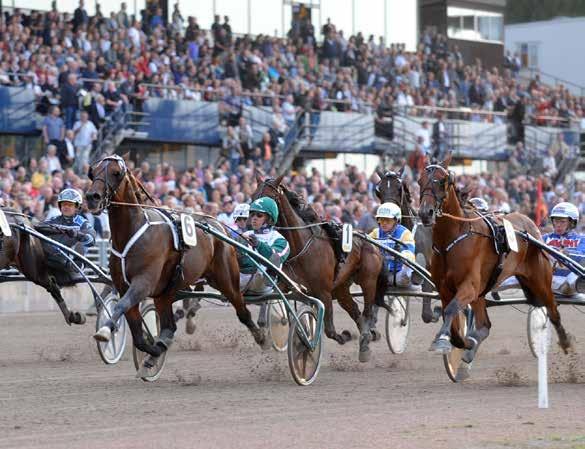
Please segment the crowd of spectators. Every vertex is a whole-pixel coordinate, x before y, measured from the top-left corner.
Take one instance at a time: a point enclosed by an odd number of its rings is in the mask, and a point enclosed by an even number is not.
[[[215,170],[199,161],[192,167],[180,174],[173,166],[165,163],[152,166],[146,161],[137,166],[130,160],[128,165],[152,195],[168,208],[212,215],[228,225],[232,223],[231,214],[237,204],[250,201],[251,195],[257,187],[256,172],[253,162],[239,168],[238,174],[230,174],[229,160]],[[288,173],[284,181],[290,188],[304,196],[322,218],[340,223],[352,223],[357,228],[369,232],[375,225],[374,214],[379,203],[374,193],[378,175],[362,172],[356,166],[349,166],[327,177],[314,168],[310,170],[302,169]],[[16,159],[5,158],[0,165],[0,200],[3,205],[10,205],[30,216],[41,220],[59,214],[56,202],[57,195],[63,188],[71,187],[83,192],[90,182],[85,176],[79,176],[70,168],[60,171],[51,170],[50,158],[32,159],[26,166]],[[518,172],[511,178],[505,171],[496,170],[474,175],[461,175],[456,178],[458,185],[467,188],[470,195],[484,197],[492,209],[505,212],[518,211],[535,219],[538,184],[538,179],[542,184],[542,198],[549,211],[559,201],[573,201],[579,208],[583,218],[585,211],[585,182],[578,182],[572,196],[563,184],[555,185],[550,176]],[[414,207],[418,208],[419,190],[415,173],[403,158],[384,168],[397,170],[404,167],[403,178],[410,188]],[[103,216],[96,218],[84,210],[86,215],[96,227],[101,236],[108,237],[107,219]]]
[[[376,114],[378,119],[399,111],[436,118],[438,108],[446,108],[445,118],[463,118],[474,121],[502,122],[509,117],[515,141],[523,139],[521,123],[554,126],[584,125],[585,98],[573,96],[564,85],[546,86],[537,76],[531,80],[520,79],[520,61],[517,55],[507,54],[501,69],[484,66],[480,60],[465,61],[457,46],[449,47],[446,37],[429,30],[423,33],[416,51],[406,51],[403,44],[387,44],[382,37],[355,35],[347,36],[328,20],[321,30],[322,44],[318,44],[313,26],[291,29],[286,38],[266,36],[234,36],[227,16],[216,16],[209,30],[202,29],[194,16],[184,19],[177,3],[168,22],[160,9],[143,10],[138,18],[128,13],[126,3],[122,3],[119,11],[104,15],[97,4],[96,15],[89,17],[81,0],[73,14],[56,11],[23,13],[18,9],[6,13],[0,25],[0,85],[26,85],[36,92],[39,112],[48,113],[59,105],[65,130],[73,130],[81,109],[88,112],[90,120],[97,129],[116,108],[131,105],[139,110],[147,97],[219,101],[229,126],[237,126],[241,107],[246,104],[271,106],[277,111],[271,141],[273,145],[293,126],[297,117],[309,112],[311,125],[318,125],[321,110],[348,111]],[[61,133],[58,148],[61,164],[67,163],[67,150]]]
[[[423,126],[418,140],[422,151],[412,153],[408,160],[395,161],[408,167],[405,177],[416,193],[415,177],[429,157],[428,145],[435,141],[440,156],[445,154],[444,118],[464,118],[475,121],[503,122],[508,117],[516,147],[506,173],[465,176],[459,181],[471,184],[478,195],[485,196],[494,208],[519,210],[533,216],[536,192],[536,173],[526,171],[532,156],[523,149],[523,123],[563,127],[575,123],[584,127],[585,98],[575,97],[564,86],[548,87],[537,78],[522,81],[518,56],[507,55],[502,69],[484,67],[480,61],[465,61],[456,46],[449,48],[446,37],[429,30],[423,33],[416,52],[407,52],[402,44],[389,44],[361,33],[347,37],[328,20],[320,31],[324,41],[318,45],[313,26],[291,30],[286,38],[235,36],[227,17],[216,16],[210,30],[202,30],[195,17],[184,19],[177,4],[168,23],[160,9],[142,11],[140,19],[129,14],[125,2],[118,11],[104,16],[99,9],[89,18],[82,0],[74,13],[7,11],[0,24],[0,84],[32,88],[38,100],[37,110],[46,115],[43,124],[44,157],[25,164],[13,159],[5,160],[0,171],[0,198],[38,218],[56,213],[55,196],[65,185],[85,190],[87,162],[99,130],[107,117],[121,108],[141,110],[143,102],[150,97],[220,102],[220,112],[226,131],[222,151],[226,161],[217,168],[205,167],[200,163],[181,174],[166,164],[150,167],[147,162],[136,168],[147,188],[167,206],[199,211],[228,220],[235,204],[247,201],[255,186],[254,167],[262,166],[269,171],[274,153],[298,122],[308,116],[311,124],[318,125],[321,110],[352,111],[375,115],[377,129],[384,131],[385,119],[398,112],[434,118]],[[373,178],[352,166],[326,179],[317,171],[292,173],[289,180],[294,189],[305,193],[323,219],[351,221],[364,230],[371,225],[376,202],[372,194]],[[560,199],[576,200],[582,211],[585,206],[585,185],[577,184],[575,198],[567,198],[567,190],[554,184],[555,157],[565,151],[561,140],[548,159],[542,160],[545,197],[549,205]],[[260,142],[254,141],[250,125],[241,115],[242,105],[259,105],[272,107],[273,123]]]

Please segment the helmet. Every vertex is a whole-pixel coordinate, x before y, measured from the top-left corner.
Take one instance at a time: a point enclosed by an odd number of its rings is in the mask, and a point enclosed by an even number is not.
[[[489,209],[488,203],[482,198],[478,197],[475,197],[468,200],[473,205],[476,210],[483,212],[487,212]]]
[[[576,206],[570,203],[566,202],[562,202],[556,205],[555,205],[551,212],[549,216],[551,218],[568,218],[572,221],[575,226],[579,218],[579,212]]]
[[[243,204],[238,204],[235,208],[231,217],[235,220],[239,218],[245,218],[247,219],[249,217],[250,205],[249,205],[245,203],[241,203]]]
[[[268,197],[261,197],[251,203],[249,210],[250,213],[255,211],[260,212],[267,214],[270,218],[273,224],[277,223],[279,213],[277,204],[272,198]]]
[[[59,204],[62,202],[70,202],[75,203],[76,207],[80,207],[82,203],[82,197],[80,193],[76,190],[71,188],[69,188],[60,192],[58,196],[57,203]]]
[[[378,208],[375,218],[390,218],[395,219],[400,222],[401,218],[401,210],[399,206],[390,202],[381,204]]]

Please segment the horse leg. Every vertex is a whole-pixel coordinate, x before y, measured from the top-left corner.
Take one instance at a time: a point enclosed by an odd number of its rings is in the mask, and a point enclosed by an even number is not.
[[[175,323],[183,318],[186,318],[185,329],[187,334],[193,334],[196,328],[195,321],[195,317],[197,312],[201,307],[199,298],[190,298],[182,300],[182,308],[180,308],[174,313],[174,317]]]
[[[235,253],[231,247],[224,246],[222,251],[219,256],[214,258],[212,271],[206,276],[209,283],[221,292],[235,309],[239,321],[247,327],[251,333],[256,343],[264,350],[270,349],[271,343],[267,337],[264,328],[259,328],[252,318],[251,312],[247,308],[240,289],[239,267]]]
[[[52,278],[48,278],[43,284],[46,290],[49,292],[61,311],[68,325],[74,324],[83,325],[86,321],[86,317],[82,312],[69,310],[65,301],[61,294],[60,288]]]
[[[356,324],[356,325],[361,333],[361,323],[360,319],[361,313],[358,304],[354,301],[349,289],[349,285],[345,284],[336,289],[333,293],[334,298],[338,301],[339,305],[345,310]],[[351,335],[349,331],[346,330],[342,331],[342,335],[347,337],[351,340]]]
[[[475,329],[465,336],[465,351],[462,358],[463,361],[469,364],[473,361],[480,345],[489,335],[491,326],[487,310],[485,297],[482,297],[475,301],[471,305],[474,313]]]
[[[445,295],[441,294],[441,299],[443,304],[444,316],[444,321],[442,326],[436,336],[431,345],[430,350],[442,354],[450,353],[452,348],[451,339],[451,333],[453,321],[458,315],[460,311],[464,310],[467,305],[471,303],[476,296],[475,290],[470,282],[466,282],[459,286],[455,296],[451,299],[446,299]]]
[[[549,319],[555,328],[558,336],[558,344],[566,355],[573,347],[574,337],[566,331],[561,323],[561,319],[551,286],[551,280],[541,279],[543,278],[529,279],[521,275],[517,275],[520,284],[529,303],[534,306],[542,306],[546,307]]]
[[[115,324],[121,316],[125,314],[133,307],[138,305],[147,295],[147,287],[148,283],[145,279],[139,278],[134,278],[128,289],[113,309],[111,318],[107,320],[101,328],[94,334],[94,338],[98,341],[107,342],[110,340],[112,330],[116,328]],[[160,349],[156,356],[160,355]],[[157,352],[154,348],[152,352]]]
[[[319,295],[314,295],[322,301],[324,305],[325,310],[324,319],[324,332],[327,337],[336,341],[342,345],[351,339],[351,336],[347,337],[347,334],[343,335],[337,333],[334,325],[333,316],[333,310],[332,297],[330,292],[323,292]]]

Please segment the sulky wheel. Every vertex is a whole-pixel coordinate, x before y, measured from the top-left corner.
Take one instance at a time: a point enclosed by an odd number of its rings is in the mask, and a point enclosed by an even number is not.
[[[409,303],[408,298],[400,297],[390,297],[389,306],[390,304],[391,311],[387,310],[385,323],[386,333],[386,341],[391,352],[395,354],[400,354],[405,351],[408,343],[408,337],[410,326]]]
[[[548,335],[547,347],[550,347],[551,341],[550,322],[547,311],[545,307],[531,307],[527,317],[527,334],[529,347],[534,357],[538,359],[538,350],[541,339]]]
[[[113,331],[109,342],[97,342],[97,349],[102,360],[107,364],[116,364],[121,358],[124,352],[126,343],[128,329],[126,320],[123,315],[116,324],[118,331]],[[119,299],[115,291],[110,290],[109,294],[103,298],[103,305],[99,305],[97,314],[96,325],[96,331],[100,329],[111,316],[114,308]]]
[[[289,367],[294,380],[298,385],[305,386],[309,385],[314,382],[318,374],[320,368],[322,347],[322,340],[321,335],[316,335],[317,325],[317,317],[314,311],[310,308],[305,306],[300,308],[297,314],[298,322],[292,318],[288,338],[288,355]],[[311,350],[304,342],[301,336],[302,330],[311,342],[316,342],[315,349]]]
[[[274,349],[279,352],[283,352],[287,350],[289,330],[289,323],[287,310],[282,300],[276,300],[278,301],[273,301],[268,304],[268,329],[272,343]]]
[[[453,346],[451,352],[443,355],[444,366],[450,380],[457,383],[469,378],[469,372],[471,365],[461,360],[465,350],[457,347]],[[469,305],[466,310],[459,313],[459,334],[462,340],[464,340],[467,333],[473,329],[474,324],[472,311]]]
[[[155,340],[159,335],[160,331],[160,325],[159,316],[153,303],[142,303],[140,307],[143,320],[143,335],[148,344],[154,344],[153,336]],[[164,351],[158,359],[154,359],[154,365],[146,371],[147,373],[140,376],[143,381],[150,382],[156,381],[160,376],[163,370],[166,360],[167,351]],[[143,368],[144,359],[148,357],[152,359],[152,357],[137,349],[133,345],[133,359],[136,370],[139,371]],[[146,330],[146,326],[151,333],[149,334]]]

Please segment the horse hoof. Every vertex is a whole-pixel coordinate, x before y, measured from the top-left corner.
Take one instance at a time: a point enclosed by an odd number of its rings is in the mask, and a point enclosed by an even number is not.
[[[158,364],[160,357],[155,357],[149,354],[147,354],[144,359],[142,364],[138,370],[136,374],[136,378],[146,378],[151,377],[156,373]]]
[[[196,327],[195,322],[193,318],[191,318],[186,321],[185,328],[186,333],[190,335],[194,334]]]
[[[86,320],[86,316],[83,313],[79,312],[71,312],[70,315],[70,319],[69,317],[70,322],[74,324],[81,325],[85,324]]]
[[[343,330],[341,333],[341,337],[343,338],[345,342],[347,342],[352,340],[352,336],[350,332],[347,330]]]
[[[371,350],[369,349],[365,351],[359,351],[359,357],[358,355],[359,361],[359,362],[364,363],[369,362],[371,358]]]
[[[462,357],[462,361],[468,364],[472,363],[474,359],[475,355],[475,351],[471,349],[467,350],[465,350]]]
[[[93,336],[93,337],[96,341],[103,342],[109,342],[111,338],[111,331],[109,327],[107,326],[102,326]]]
[[[429,350],[439,354],[448,354],[452,351],[452,346],[449,340],[444,338],[440,338],[433,341]]]
[[[373,341],[377,341],[381,340],[382,336],[381,332],[376,329],[371,329],[372,342]]]
[[[435,306],[433,310],[433,314],[432,321],[433,323],[438,322],[442,315],[442,310],[441,306]]]
[[[470,378],[470,370],[468,366],[465,366],[461,365],[458,369],[456,376],[456,380],[457,382],[461,382],[466,380]]]
[[[174,314],[174,318],[175,322],[177,322],[185,317],[185,313],[183,309],[178,309]]]

